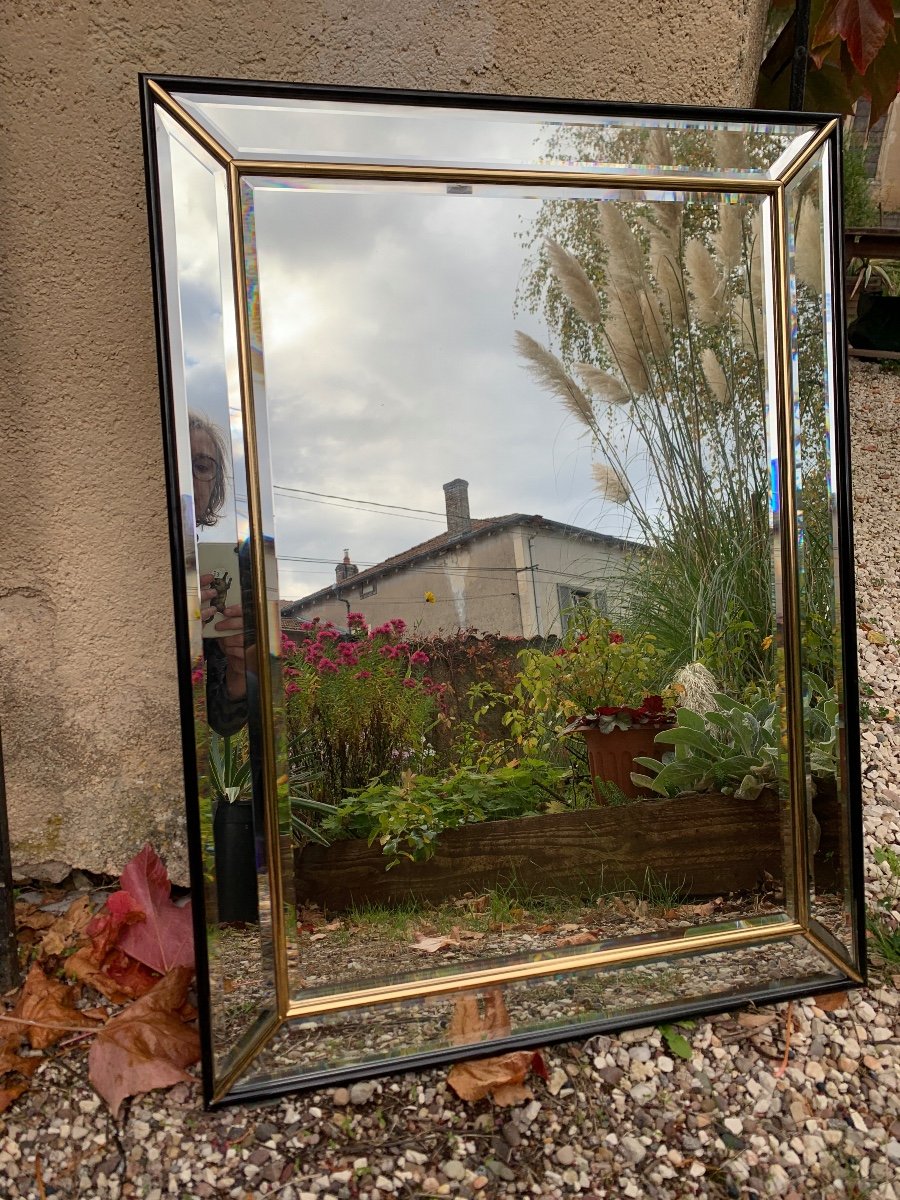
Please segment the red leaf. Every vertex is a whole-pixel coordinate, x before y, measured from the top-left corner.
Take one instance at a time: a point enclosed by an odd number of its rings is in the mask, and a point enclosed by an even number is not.
[[[183,1069],[199,1059],[200,1047],[196,1029],[183,1023],[177,1014],[184,1003],[192,974],[192,967],[180,966],[171,970],[151,991],[108,1022],[98,1034],[89,1052],[89,1073],[92,1084],[108,1104],[116,1118],[122,1102],[127,1096],[142,1093],[191,1079]]]
[[[893,9],[893,0],[828,0],[812,37],[812,44],[815,49],[838,38],[845,43],[855,67],[860,74],[864,74],[886,42],[894,29],[895,19]]]
[[[118,947],[153,970],[163,974],[178,966],[194,968],[194,956],[190,905],[175,907],[170,898],[171,886],[165,865],[149,844],[125,867],[120,879],[122,888],[137,904],[146,917],[141,923],[125,926],[119,936]]]
[[[144,914],[132,896],[125,892],[120,891],[107,897],[105,906],[90,922],[84,930],[92,945],[91,956],[95,963],[100,964],[117,943],[123,926],[144,920]]]

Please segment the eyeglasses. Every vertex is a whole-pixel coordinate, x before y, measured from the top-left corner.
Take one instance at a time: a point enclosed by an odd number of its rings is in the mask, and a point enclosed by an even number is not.
[[[219,472],[219,465],[217,461],[209,455],[197,455],[192,458],[192,473],[194,478],[198,480],[208,482],[214,480],[217,476]]]

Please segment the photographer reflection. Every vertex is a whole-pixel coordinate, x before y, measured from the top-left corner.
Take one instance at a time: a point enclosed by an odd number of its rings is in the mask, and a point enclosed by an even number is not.
[[[212,733],[222,739],[209,738],[210,770],[217,764],[213,814],[213,836],[215,851],[216,908],[219,923],[253,924],[258,921],[257,862],[253,798],[245,792],[259,792],[258,772],[243,761],[253,733],[248,724],[250,704],[256,697],[256,641],[244,618],[252,615],[252,605],[243,603],[242,583],[249,577],[249,555],[246,547],[239,552],[235,541],[197,541],[197,559],[205,673],[206,720]],[[196,530],[214,528],[225,510],[229,457],[227,444],[217,426],[201,414],[190,412],[189,421]]]
[[[247,671],[252,668],[253,649],[245,645],[242,605],[222,602],[232,578],[223,571],[203,571],[206,546],[201,544],[198,549],[201,619],[204,626],[204,654],[206,666],[207,719],[212,729],[223,737],[234,734],[247,723]],[[216,525],[224,505],[227,452],[221,433],[214,424],[196,412],[191,412],[189,420],[195,515],[197,528],[210,528]],[[238,575],[238,563],[236,555],[232,570]]]

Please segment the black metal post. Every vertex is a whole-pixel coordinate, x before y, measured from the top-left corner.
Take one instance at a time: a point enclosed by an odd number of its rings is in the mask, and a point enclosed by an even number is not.
[[[811,0],[797,0],[795,15],[795,38],[791,72],[788,107],[793,111],[804,111],[805,91],[809,59],[810,17]]]
[[[2,742],[0,742],[0,990],[5,991],[19,984],[19,973],[15,927],[11,860],[2,759]]]

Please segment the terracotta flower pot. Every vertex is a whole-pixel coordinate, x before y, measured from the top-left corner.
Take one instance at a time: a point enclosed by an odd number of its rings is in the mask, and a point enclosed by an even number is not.
[[[607,803],[597,786],[596,778],[613,784],[628,797],[650,796],[655,794],[647,789],[638,788],[631,780],[631,772],[635,769],[633,760],[639,756],[660,757],[661,749],[653,740],[664,726],[657,724],[646,724],[603,732],[597,729],[585,729],[581,731],[586,744],[589,768],[598,805]]]

